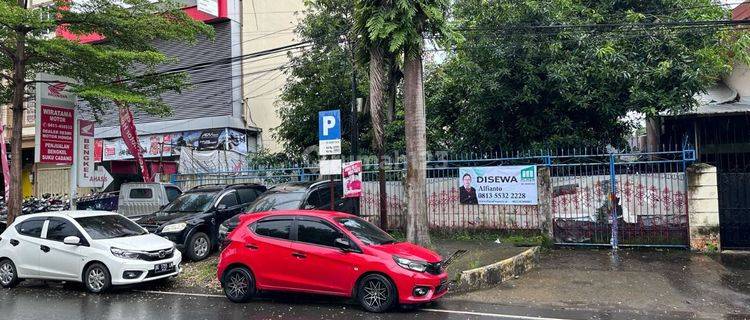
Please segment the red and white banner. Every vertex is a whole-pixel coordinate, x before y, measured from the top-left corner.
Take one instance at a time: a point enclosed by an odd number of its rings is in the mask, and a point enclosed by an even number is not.
[[[4,183],[4,196],[5,201],[8,201],[10,190],[10,174],[8,162],[4,131],[5,127],[4,125],[0,125],[0,157],[3,157],[0,160],[2,168],[3,177]]]
[[[353,162],[349,162],[344,164],[342,168],[343,194],[343,198],[354,197],[360,197],[362,194],[362,161],[355,161]]]
[[[153,182],[153,179],[147,167],[143,157],[132,113],[128,107],[120,105],[119,108],[120,132],[123,140],[129,151],[133,155],[141,170],[144,182]]]
[[[95,174],[95,169],[94,165],[95,161],[94,141],[94,133],[95,125],[93,121],[85,120],[78,120],[79,127],[78,144],[78,179],[77,179],[79,187],[97,187],[101,185],[101,183],[96,183],[94,178]]]

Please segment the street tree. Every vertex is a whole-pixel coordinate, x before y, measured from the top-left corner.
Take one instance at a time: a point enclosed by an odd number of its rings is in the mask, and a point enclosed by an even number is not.
[[[447,48],[447,60],[432,68],[427,82],[429,138],[440,149],[476,153],[514,149],[580,148],[584,146],[625,145],[624,137],[632,130],[634,114],[653,116],[663,112],[677,112],[695,106],[694,96],[710,87],[730,70],[735,60],[746,61],[750,39],[742,27],[711,25],[711,21],[732,19],[730,12],[712,0],[605,1],[533,0],[457,0],[454,6],[454,19],[467,41]]]
[[[158,72],[159,68],[172,60],[154,47],[154,41],[159,40],[193,42],[200,35],[212,36],[213,30],[207,25],[191,18],[181,10],[181,4],[167,0],[154,3],[148,0],[98,0],[76,1],[58,0],[41,6],[29,7],[26,0],[0,0],[0,78],[0,97],[9,98],[12,112],[10,195],[8,201],[8,224],[20,212],[21,198],[21,141],[22,119],[27,88],[35,83],[34,75],[41,72],[70,78],[74,81],[68,84],[72,92],[85,101],[94,115],[100,115],[117,104],[134,108],[150,114],[169,115],[171,108],[160,99],[160,94],[166,92],[178,92],[189,84],[184,72]],[[96,45],[54,36],[61,30],[79,38],[90,36],[102,37]]]
[[[364,33],[367,38],[372,65],[372,58],[381,59],[381,50],[386,50],[393,54],[403,54],[404,107],[407,172],[405,187],[407,198],[407,240],[422,245],[430,245],[430,240],[426,206],[426,118],[424,101],[422,56],[424,47],[424,36],[451,37],[453,34],[448,26],[447,17],[450,1],[446,0],[360,0],[356,2],[357,24],[364,27]],[[379,62],[371,78],[385,78],[384,63]],[[375,91],[371,90],[371,96],[384,97],[385,85],[375,86]],[[377,111],[383,109],[381,104]]]

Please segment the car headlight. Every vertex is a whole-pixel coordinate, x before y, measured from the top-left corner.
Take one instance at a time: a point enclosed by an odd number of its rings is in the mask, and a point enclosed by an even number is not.
[[[393,256],[394,261],[400,266],[403,268],[414,271],[419,272],[423,272],[426,270],[427,266],[427,262],[415,260],[408,259],[397,256]]]
[[[184,221],[180,223],[172,224],[165,226],[162,230],[163,233],[172,233],[179,232],[183,231],[186,227],[187,225]]]
[[[112,247],[110,250],[113,255],[119,258],[128,259],[139,259],[140,255],[140,252],[135,251],[131,251]]]

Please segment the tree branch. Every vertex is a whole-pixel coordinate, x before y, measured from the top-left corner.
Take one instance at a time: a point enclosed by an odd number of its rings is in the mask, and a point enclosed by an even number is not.
[[[15,59],[17,58],[12,49],[1,42],[0,43],[0,51],[1,51],[6,55],[13,61],[17,60]]]

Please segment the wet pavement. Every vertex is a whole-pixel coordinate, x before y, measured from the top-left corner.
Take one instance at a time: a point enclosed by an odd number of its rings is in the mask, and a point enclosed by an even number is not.
[[[658,319],[686,319],[678,315],[641,312],[579,310],[562,308],[541,308],[530,306],[516,306],[447,300],[418,309],[400,309],[384,314],[366,313],[349,301],[338,299],[307,295],[271,294],[245,304],[235,304],[218,295],[182,294],[138,291],[149,287],[138,287],[121,289],[102,295],[87,294],[77,285],[46,284],[39,282],[33,282],[12,290],[0,290],[0,319],[47,320],[94,319],[98,320],[131,319],[243,319],[247,320],[262,319],[417,319],[431,320],[442,319],[448,320],[459,319],[558,320],[589,319],[633,320]]]
[[[622,250],[616,255],[612,255],[609,250],[587,250],[560,249],[542,256],[541,265],[519,279],[507,282],[496,288],[453,296],[449,299],[509,305],[531,305],[583,310],[625,310],[687,318],[726,319],[750,319],[750,253],[715,255],[708,255],[676,250]]]

